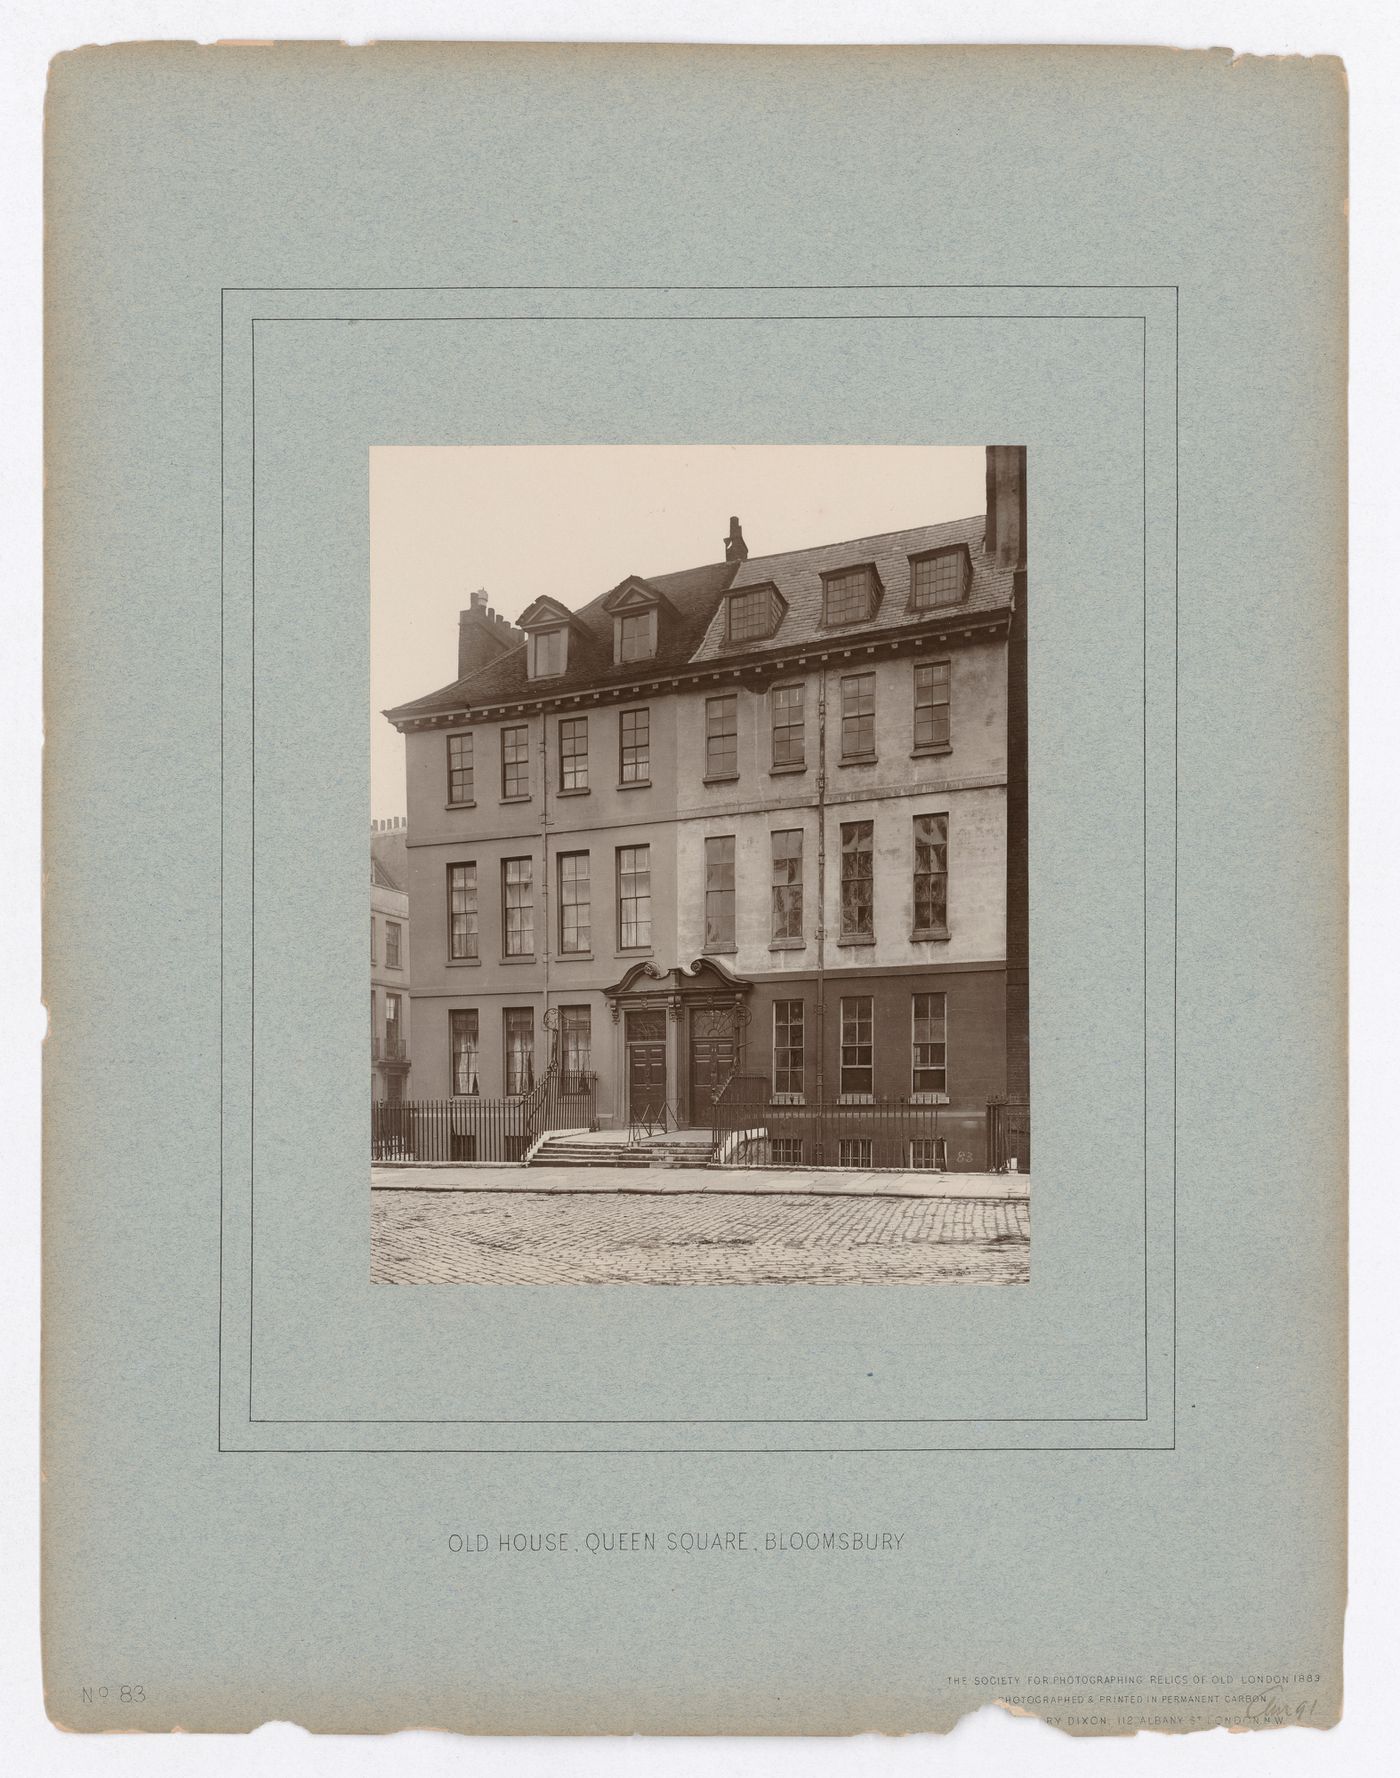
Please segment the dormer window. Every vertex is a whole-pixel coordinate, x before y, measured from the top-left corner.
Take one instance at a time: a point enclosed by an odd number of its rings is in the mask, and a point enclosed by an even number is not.
[[[725,640],[727,644],[737,644],[770,638],[775,633],[786,607],[775,588],[766,584],[730,592],[726,601]]]
[[[667,601],[654,587],[638,576],[631,576],[613,589],[604,602],[604,609],[612,616],[614,641],[613,658],[615,666],[651,660],[657,653],[660,627],[673,612]]]
[[[960,543],[910,557],[910,610],[923,610],[962,602],[967,597],[971,576],[971,562],[967,545]]]
[[[868,564],[829,572],[823,575],[823,624],[830,626],[850,625],[869,621],[874,614],[881,588],[878,575],[873,565]]]
[[[559,601],[544,596],[533,602],[517,621],[527,636],[527,673],[531,680],[561,676],[566,671],[569,661],[570,613]]]

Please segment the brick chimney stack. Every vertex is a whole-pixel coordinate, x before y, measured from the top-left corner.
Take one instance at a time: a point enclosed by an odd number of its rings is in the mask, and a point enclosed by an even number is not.
[[[986,528],[983,547],[1001,569],[1023,570],[1026,566],[1026,452],[1024,447],[1006,446],[987,446],[986,454]]]
[[[459,612],[458,679],[464,678],[477,671],[508,650],[523,645],[525,638],[523,633],[490,607],[486,589],[478,588],[471,593],[469,608]]]
[[[739,520],[736,516],[731,516],[729,522],[729,532],[724,541],[725,561],[733,563],[743,562],[748,558],[749,550],[744,540]]]

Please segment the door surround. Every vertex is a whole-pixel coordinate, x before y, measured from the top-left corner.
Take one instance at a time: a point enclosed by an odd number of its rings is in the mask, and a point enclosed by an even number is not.
[[[709,1125],[708,1107],[690,1105],[690,1013],[694,1008],[725,1012],[734,1032],[736,1062],[742,1068],[744,1028],[748,1019],[746,1001],[753,983],[733,975],[714,958],[700,957],[687,968],[678,965],[664,971],[650,960],[635,962],[613,987],[603,990],[615,1029],[615,1078],[622,1082],[624,1099],[630,1087],[625,1014],[629,1011],[664,1011],[666,1018],[666,1070],[671,1114],[687,1125]]]

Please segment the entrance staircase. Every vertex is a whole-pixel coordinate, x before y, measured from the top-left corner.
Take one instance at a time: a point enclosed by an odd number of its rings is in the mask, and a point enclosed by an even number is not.
[[[625,1131],[565,1131],[548,1135],[530,1157],[530,1166],[571,1167],[620,1167],[642,1169],[708,1165],[713,1144],[709,1129],[667,1131],[629,1143]]]

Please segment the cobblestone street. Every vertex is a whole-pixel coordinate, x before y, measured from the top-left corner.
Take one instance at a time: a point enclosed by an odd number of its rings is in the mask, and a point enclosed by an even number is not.
[[[838,1284],[1019,1283],[1029,1278],[1029,1205],[1023,1199],[666,1193],[396,1190],[372,1192],[372,1280],[385,1283],[557,1284]]]

